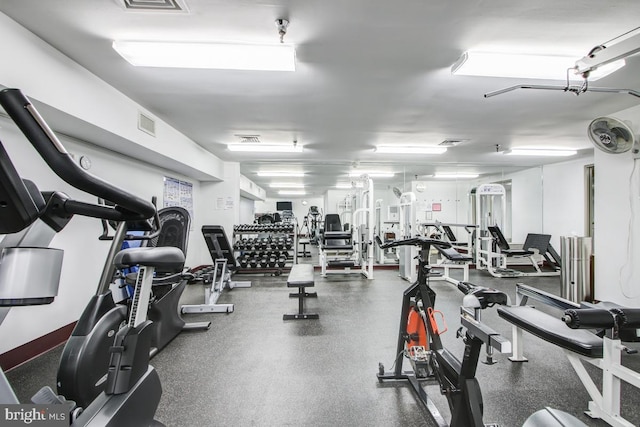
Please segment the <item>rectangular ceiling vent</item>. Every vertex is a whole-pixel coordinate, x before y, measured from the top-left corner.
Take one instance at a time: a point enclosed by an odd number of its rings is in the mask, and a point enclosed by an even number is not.
[[[152,136],[156,137],[155,130],[155,120],[148,116],[140,112],[139,111],[138,118],[138,128],[142,131]]]
[[[469,140],[463,139],[447,139],[438,144],[439,146],[448,147],[453,147],[458,145]]]
[[[189,12],[184,1],[185,0],[119,0],[119,3],[123,6],[125,10],[132,11],[155,11],[178,12]]]
[[[259,138],[260,135],[235,135],[240,138],[240,143],[253,143],[253,144],[261,142]]]

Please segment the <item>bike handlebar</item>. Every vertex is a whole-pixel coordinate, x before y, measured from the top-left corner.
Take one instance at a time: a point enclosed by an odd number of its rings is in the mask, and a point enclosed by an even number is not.
[[[26,96],[18,89],[5,89],[0,92],[0,103],[7,113],[20,129],[52,170],[62,179],[73,187],[88,193],[114,202],[117,206],[109,207],[79,202],[72,203],[73,213],[87,216],[117,220],[127,220],[144,219],[152,217],[155,212],[155,207],[149,202],[119,188],[85,171],[77,165],[53,132]]]
[[[431,246],[436,246],[440,247],[444,249],[449,248],[452,246],[450,243],[445,241],[418,236],[399,240],[396,240],[385,243],[382,242],[379,236],[376,236],[376,241],[381,249],[384,249],[392,247],[409,245],[418,246],[425,249]]]

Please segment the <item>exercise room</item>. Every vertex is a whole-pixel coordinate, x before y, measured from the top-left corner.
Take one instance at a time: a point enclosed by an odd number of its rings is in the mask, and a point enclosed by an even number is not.
[[[625,427],[640,426],[640,168],[640,3],[633,1],[460,2],[353,0],[252,1],[162,0],[3,0],[0,4],[0,346],[0,426],[183,427],[238,426]]]

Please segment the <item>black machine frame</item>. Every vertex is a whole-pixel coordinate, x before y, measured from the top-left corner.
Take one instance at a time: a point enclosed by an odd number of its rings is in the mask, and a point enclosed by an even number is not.
[[[433,310],[437,293],[429,286],[429,272],[428,255],[432,245],[444,249],[452,246],[448,242],[420,237],[415,237],[382,244],[378,241],[381,248],[406,245],[414,245],[420,247],[417,280],[403,292],[402,305],[394,369],[386,372],[383,365],[379,364],[377,377],[379,381],[403,380],[410,384],[419,402],[423,405],[434,422],[440,427],[478,427],[485,426],[483,419],[483,406],[481,390],[475,375],[483,344],[487,344],[487,362],[492,363],[490,348],[505,353],[511,352],[510,342],[488,327],[480,322],[480,310],[498,304],[507,304],[509,298],[503,293],[492,289],[477,287],[465,282],[458,283],[458,288],[466,294],[473,294],[478,302],[477,306],[473,308],[461,307],[461,322],[464,329],[465,350],[461,361],[443,346],[439,333],[433,323],[422,314],[422,319],[427,331],[428,348],[427,355],[420,361],[414,361],[414,371],[404,371],[403,365],[407,342],[413,338],[408,330],[408,319],[411,306],[418,306],[422,313]],[[422,385],[424,381],[437,382],[441,393],[447,397],[452,421],[448,424]],[[460,330],[457,336],[463,336]]]

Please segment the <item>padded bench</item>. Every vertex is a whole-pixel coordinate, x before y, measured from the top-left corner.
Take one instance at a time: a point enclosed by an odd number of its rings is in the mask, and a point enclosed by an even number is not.
[[[529,306],[514,306],[512,307],[500,307],[497,309],[499,316],[518,327],[560,347],[590,358],[602,358],[603,354],[603,343],[602,338],[587,330],[579,329],[571,329],[559,318],[554,317]]]
[[[298,297],[298,313],[292,314],[283,314],[283,320],[319,319],[319,315],[314,313],[304,313],[304,302],[305,298],[313,298],[317,297],[317,292],[306,292],[305,288],[315,286],[314,279],[314,268],[312,264],[294,264],[292,267],[287,280],[287,287],[298,287],[298,293],[290,293],[289,297]]]

